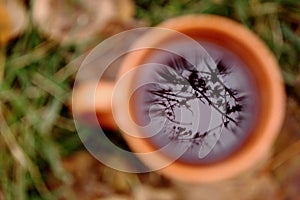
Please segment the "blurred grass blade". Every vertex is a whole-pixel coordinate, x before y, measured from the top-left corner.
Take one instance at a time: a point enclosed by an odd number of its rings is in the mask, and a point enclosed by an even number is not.
[[[281,25],[283,34],[288,41],[295,47],[298,52],[300,52],[300,40],[299,36],[294,33],[287,24],[283,23]]]
[[[65,101],[69,95],[69,92],[62,88],[58,83],[53,81],[39,73],[35,73],[32,77],[32,82],[40,88],[47,92],[53,96],[58,100],[63,103],[65,103]]]
[[[11,131],[4,117],[3,116],[1,106],[3,105],[0,105],[0,127],[1,137],[4,141],[5,142],[7,147],[10,151],[10,152],[15,159],[22,167],[24,169],[29,171],[33,181],[34,182],[37,189],[40,193],[42,196],[46,196],[46,194],[50,194],[45,184],[42,179],[41,174],[38,168],[33,163],[29,158],[27,155],[18,144],[14,135]]]

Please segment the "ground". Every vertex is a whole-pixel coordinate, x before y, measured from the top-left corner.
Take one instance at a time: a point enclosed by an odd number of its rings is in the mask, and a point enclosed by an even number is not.
[[[57,17],[61,9],[54,9],[52,14],[60,23],[54,25],[63,26],[63,32],[56,37],[51,37],[49,29],[39,27],[49,23],[49,19],[38,23],[33,18],[44,20],[39,14],[35,15],[33,7],[37,1],[20,0],[28,20],[24,20],[25,26],[19,25],[12,33],[8,30],[23,18],[16,7],[7,11],[10,15],[15,14],[19,20],[8,22],[6,12],[0,6],[0,133],[0,199],[7,200],[14,199],[32,199],[36,200],[49,199],[125,200],[130,199],[144,200],[203,199],[299,199],[300,175],[300,78],[299,74],[300,44],[300,3],[296,0],[279,0],[273,1],[251,0],[154,0],[137,0],[128,6],[124,1],[111,1],[116,5],[110,11],[114,17],[113,21],[105,21],[105,16],[99,16],[104,25],[101,31],[92,26],[89,30],[96,29],[97,35],[83,30],[86,41],[81,42],[82,35],[74,35],[69,32],[68,16],[61,18]],[[93,158],[84,148],[77,134],[69,107],[70,98],[77,69],[88,51],[104,39],[123,30],[143,26],[154,26],[166,19],[190,13],[207,13],[225,16],[243,24],[259,36],[271,49],[279,63],[284,80],[287,97],[285,120],[277,140],[273,147],[274,152],[259,171],[244,174],[233,180],[212,184],[193,185],[172,180],[156,173],[138,174],[129,174],[116,171],[105,166]],[[87,15],[77,19],[78,25],[87,25]],[[77,5],[82,1],[63,0],[68,4]],[[115,141],[123,144],[123,139],[116,136]],[[120,8],[121,12],[114,12]]]

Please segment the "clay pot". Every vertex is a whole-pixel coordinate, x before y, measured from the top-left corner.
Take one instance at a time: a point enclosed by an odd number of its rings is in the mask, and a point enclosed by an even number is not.
[[[184,34],[194,39],[208,41],[219,45],[235,53],[238,57],[242,59],[255,79],[259,96],[260,109],[258,115],[255,126],[246,142],[236,151],[230,156],[219,162],[203,165],[194,165],[176,161],[169,165],[159,170],[159,172],[167,176],[184,181],[193,182],[207,182],[223,180],[237,175],[248,170],[253,169],[256,165],[270,154],[271,148],[281,126],[284,114],[285,100],[284,88],[278,65],[274,57],[271,52],[259,38],[243,26],[229,19],[222,17],[210,15],[189,15],[168,20],[157,26],[174,30]],[[131,92],[134,83],[135,75],[133,74],[129,80],[122,83],[123,89],[114,92],[113,111],[115,120],[122,132],[126,132],[130,131],[130,135],[124,133],[123,135],[129,146],[133,152],[153,152],[157,149],[146,139],[141,137],[143,134],[131,118],[132,108],[127,102],[131,97]],[[124,60],[118,75],[119,79],[129,71],[143,63],[148,56],[154,52],[147,49],[129,54]],[[166,162],[169,158],[162,154],[158,153],[149,159],[140,158],[149,168],[154,168],[162,162]],[[177,42],[164,35],[152,35],[149,32],[146,43],[158,45],[165,42]],[[102,116],[108,116],[112,114],[110,105],[105,102],[101,103],[101,100],[95,99],[97,113],[102,113]],[[107,94],[112,94],[111,89],[114,86],[106,86],[110,84],[105,82],[106,87],[98,88],[96,93],[103,98]],[[105,126],[110,126],[110,128],[115,128],[116,123],[107,124],[105,121]],[[81,101],[77,98],[75,107],[80,106]],[[106,96],[105,99],[109,100],[111,98]],[[101,125],[101,117],[100,116],[99,121]]]
[[[113,118],[111,107],[111,98],[114,85],[113,82],[106,81],[97,87],[98,84],[98,81],[90,81],[80,85],[72,89],[77,91],[73,93],[73,102],[72,111],[75,116],[80,118],[80,120],[92,126],[98,126],[100,122],[102,128],[115,130],[117,126]],[[90,114],[96,112],[96,117],[97,115],[98,120],[93,117],[90,117]],[[95,87],[98,88],[96,92],[94,89]],[[95,99],[97,99],[97,103],[95,103]]]

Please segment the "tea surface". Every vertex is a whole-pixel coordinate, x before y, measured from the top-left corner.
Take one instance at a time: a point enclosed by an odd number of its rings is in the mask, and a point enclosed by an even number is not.
[[[199,42],[206,51],[191,48],[179,42],[171,48],[180,48],[180,55],[158,49],[152,56],[148,58],[147,63],[153,63],[151,66],[138,73],[137,83],[143,81],[152,82],[142,86],[135,92],[133,106],[134,114],[136,121],[142,128],[143,133],[148,139],[151,144],[162,151],[165,155],[181,162],[193,164],[207,164],[219,161],[229,156],[234,152],[239,149],[249,136],[254,125],[257,117],[259,106],[255,80],[248,69],[244,62],[232,52],[219,45],[207,42]]]

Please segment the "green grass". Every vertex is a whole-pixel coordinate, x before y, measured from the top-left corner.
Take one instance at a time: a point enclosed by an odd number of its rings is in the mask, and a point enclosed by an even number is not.
[[[74,46],[60,46],[53,42],[41,37],[37,31],[33,26],[29,25],[25,32],[21,37],[10,43],[6,49],[5,55],[6,59],[5,68],[5,75],[0,87],[1,113],[0,118],[1,138],[0,143],[1,155],[0,157],[1,189],[4,194],[5,199],[55,199],[57,195],[49,191],[46,184],[47,178],[50,174],[56,177],[56,179],[66,184],[70,181],[68,175],[63,169],[60,162],[62,155],[67,155],[82,146],[77,136],[72,118],[68,111],[67,105],[71,90],[74,73],[75,71],[70,72],[73,66],[68,64],[79,56],[81,52]]]
[[[8,44],[7,48],[1,50],[0,71],[0,184],[1,192],[5,200],[46,199],[57,199],[62,195],[62,191],[68,190],[71,178],[69,174],[62,169],[61,162],[62,157],[67,156],[79,149],[83,148],[81,143],[77,136],[72,117],[68,111],[67,104],[72,89],[72,85],[78,64],[81,60],[80,56],[87,48],[84,44],[80,46],[71,45],[67,46],[62,46],[44,37],[30,24],[23,35]],[[211,13],[226,16],[242,23],[251,29],[261,37],[275,54],[280,64],[287,87],[291,88],[293,94],[293,85],[300,68],[300,4],[298,0],[278,0],[274,1],[244,0],[204,0],[200,1],[186,0],[136,0],[136,18],[147,21],[153,26],[168,18],[191,13]],[[51,175],[63,185],[55,191],[50,191],[46,182]]]

